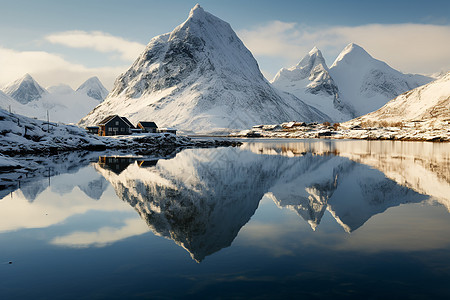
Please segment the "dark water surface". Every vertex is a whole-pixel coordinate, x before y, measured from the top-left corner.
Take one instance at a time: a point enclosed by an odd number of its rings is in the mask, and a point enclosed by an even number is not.
[[[64,163],[46,162],[51,173],[21,180],[20,185],[1,190],[0,211],[0,299],[113,299],[234,298],[279,299],[288,298],[321,299],[442,299],[450,297],[450,145],[412,142],[348,141],[300,141],[270,140],[245,142],[241,148],[187,149],[167,158],[94,156],[65,158]]]

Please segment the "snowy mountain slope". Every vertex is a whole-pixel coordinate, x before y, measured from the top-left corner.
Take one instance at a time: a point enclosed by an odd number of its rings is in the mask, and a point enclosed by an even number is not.
[[[389,102],[381,108],[373,112],[351,121],[348,123],[370,122],[374,124],[378,124],[382,122],[394,123],[412,121],[418,121],[427,123],[450,122],[450,72],[440,78],[426,85],[424,85],[402,94]]]
[[[50,120],[65,123],[75,123],[84,115],[97,105],[99,101],[85,94],[60,88],[62,89],[53,89],[52,92],[42,97],[39,102],[27,104],[32,108],[32,115],[29,115],[41,119],[46,119],[46,113],[49,112]]]
[[[16,100],[22,104],[27,104],[31,102],[39,99],[48,93],[45,89],[38,84],[29,74],[25,74],[23,77],[11,83],[4,88],[3,89],[4,93]]]
[[[6,94],[0,90],[0,108],[9,111],[9,110],[22,113],[27,110],[26,106],[20,103]]]
[[[74,91],[69,85],[65,84],[59,84],[57,85],[51,86],[46,88],[49,93],[54,94],[58,94],[62,95],[66,94],[70,94],[74,93]]]
[[[119,113],[127,117],[134,123],[140,120],[152,120],[163,126],[168,126],[191,132],[209,132],[230,129],[246,128],[255,124],[293,120],[316,121],[326,120],[327,116],[294,97],[277,91],[266,81],[260,71],[256,61],[250,52],[239,39],[229,24],[203,10],[200,6],[196,5],[191,11],[187,20],[169,33],[158,36],[152,39],[145,50],[128,70],[118,78],[108,98],[78,123],[82,126],[95,124],[107,115]]]
[[[338,122],[349,119],[351,115],[340,102],[338,88],[334,81],[329,74],[329,70],[323,57],[321,52],[318,48],[314,47],[297,65],[287,69],[283,68],[279,71],[271,82],[276,88],[290,93],[301,99],[306,103],[314,107],[331,117],[330,121]]]
[[[105,99],[108,94],[108,91],[103,85],[98,78],[98,77],[94,76],[96,77],[92,77],[87,80],[81,85],[80,85],[76,91],[79,93],[84,94],[101,102]]]
[[[376,110],[384,105],[388,101],[405,92],[432,81],[432,78],[420,75],[404,74],[392,68],[385,63],[372,57],[361,47],[353,43],[346,46],[336,59],[330,69],[331,76],[338,86],[340,99],[343,104],[353,108],[354,116],[360,116]]]

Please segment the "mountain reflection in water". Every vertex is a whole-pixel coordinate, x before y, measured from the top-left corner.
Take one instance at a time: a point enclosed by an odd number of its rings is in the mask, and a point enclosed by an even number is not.
[[[278,207],[293,210],[315,231],[320,225],[324,215],[327,211],[346,232],[352,232],[363,226],[371,217],[401,204],[426,202],[443,204],[450,211],[450,153],[446,144],[374,141],[269,141],[244,143],[240,148],[186,149],[172,157],[152,158],[125,156],[103,156],[89,159],[83,158],[79,165],[74,158],[65,170],[61,165],[50,185],[52,192],[65,195],[76,186],[91,199],[99,200],[110,184],[117,196],[136,210],[153,233],[170,239],[187,250],[193,259],[199,262],[209,255],[231,245],[241,229],[253,216],[263,198],[272,200]],[[47,178],[42,177],[22,182],[18,192],[31,203],[48,188]],[[142,228],[137,226],[136,233],[142,234]],[[63,176],[74,176],[70,180]]]
[[[198,149],[184,150],[173,159],[159,160],[157,164],[148,168],[141,168],[138,163],[130,164],[119,173],[101,163],[94,164],[95,169],[107,179],[114,188],[118,197],[132,206],[155,234],[169,238],[187,250],[197,262],[209,255],[231,245],[241,228],[248,222],[255,212],[261,199],[265,196],[273,200],[277,206],[292,209],[315,229],[320,223],[325,211],[329,212],[347,233],[356,230],[374,215],[381,213],[391,207],[406,203],[419,203],[431,198],[449,208],[449,163],[448,152],[438,144],[389,142],[333,142],[322,141],[299,143],[246,143],[240,148]]]

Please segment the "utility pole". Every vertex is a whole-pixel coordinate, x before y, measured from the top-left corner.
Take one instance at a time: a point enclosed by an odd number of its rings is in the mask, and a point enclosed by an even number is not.
[[[47,131],[49,134],[49,112],[47,109]]]

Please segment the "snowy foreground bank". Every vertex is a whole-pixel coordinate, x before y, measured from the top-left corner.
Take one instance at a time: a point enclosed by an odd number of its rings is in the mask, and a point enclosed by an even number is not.
[[[83,150],[117,150],[126,149],[137,154],[142,154],[153,153],[154,149],[163,148],[190,147],[203,147],[226,146],[236,145],[236,142],[209,140],[192,140],[188,137],[175,135],[166,133],[162,134],[144,134],[127,136],[109,137],[102,137],[86,133],[84,129],[71,125],[64,125],[33,119],[19,115],[9,113],[0,109],[0,154],[7,155],[54,153],[66,151]]]
[[[251,129],[231,134],[234,137],[254,137],[277,138],[320,138],[343,139],[387,140],[423,141],[446,142],[450,142],[450,124],[447,122],[423,122],[421,123],[415,122],[392,124],[386,124],[386,126],[373,127],[365,123],[349,121],[345,123],[336,125],[311,123],[307,124],[302,122],[292,122],[275,125],[261,125],[255,126]]]

